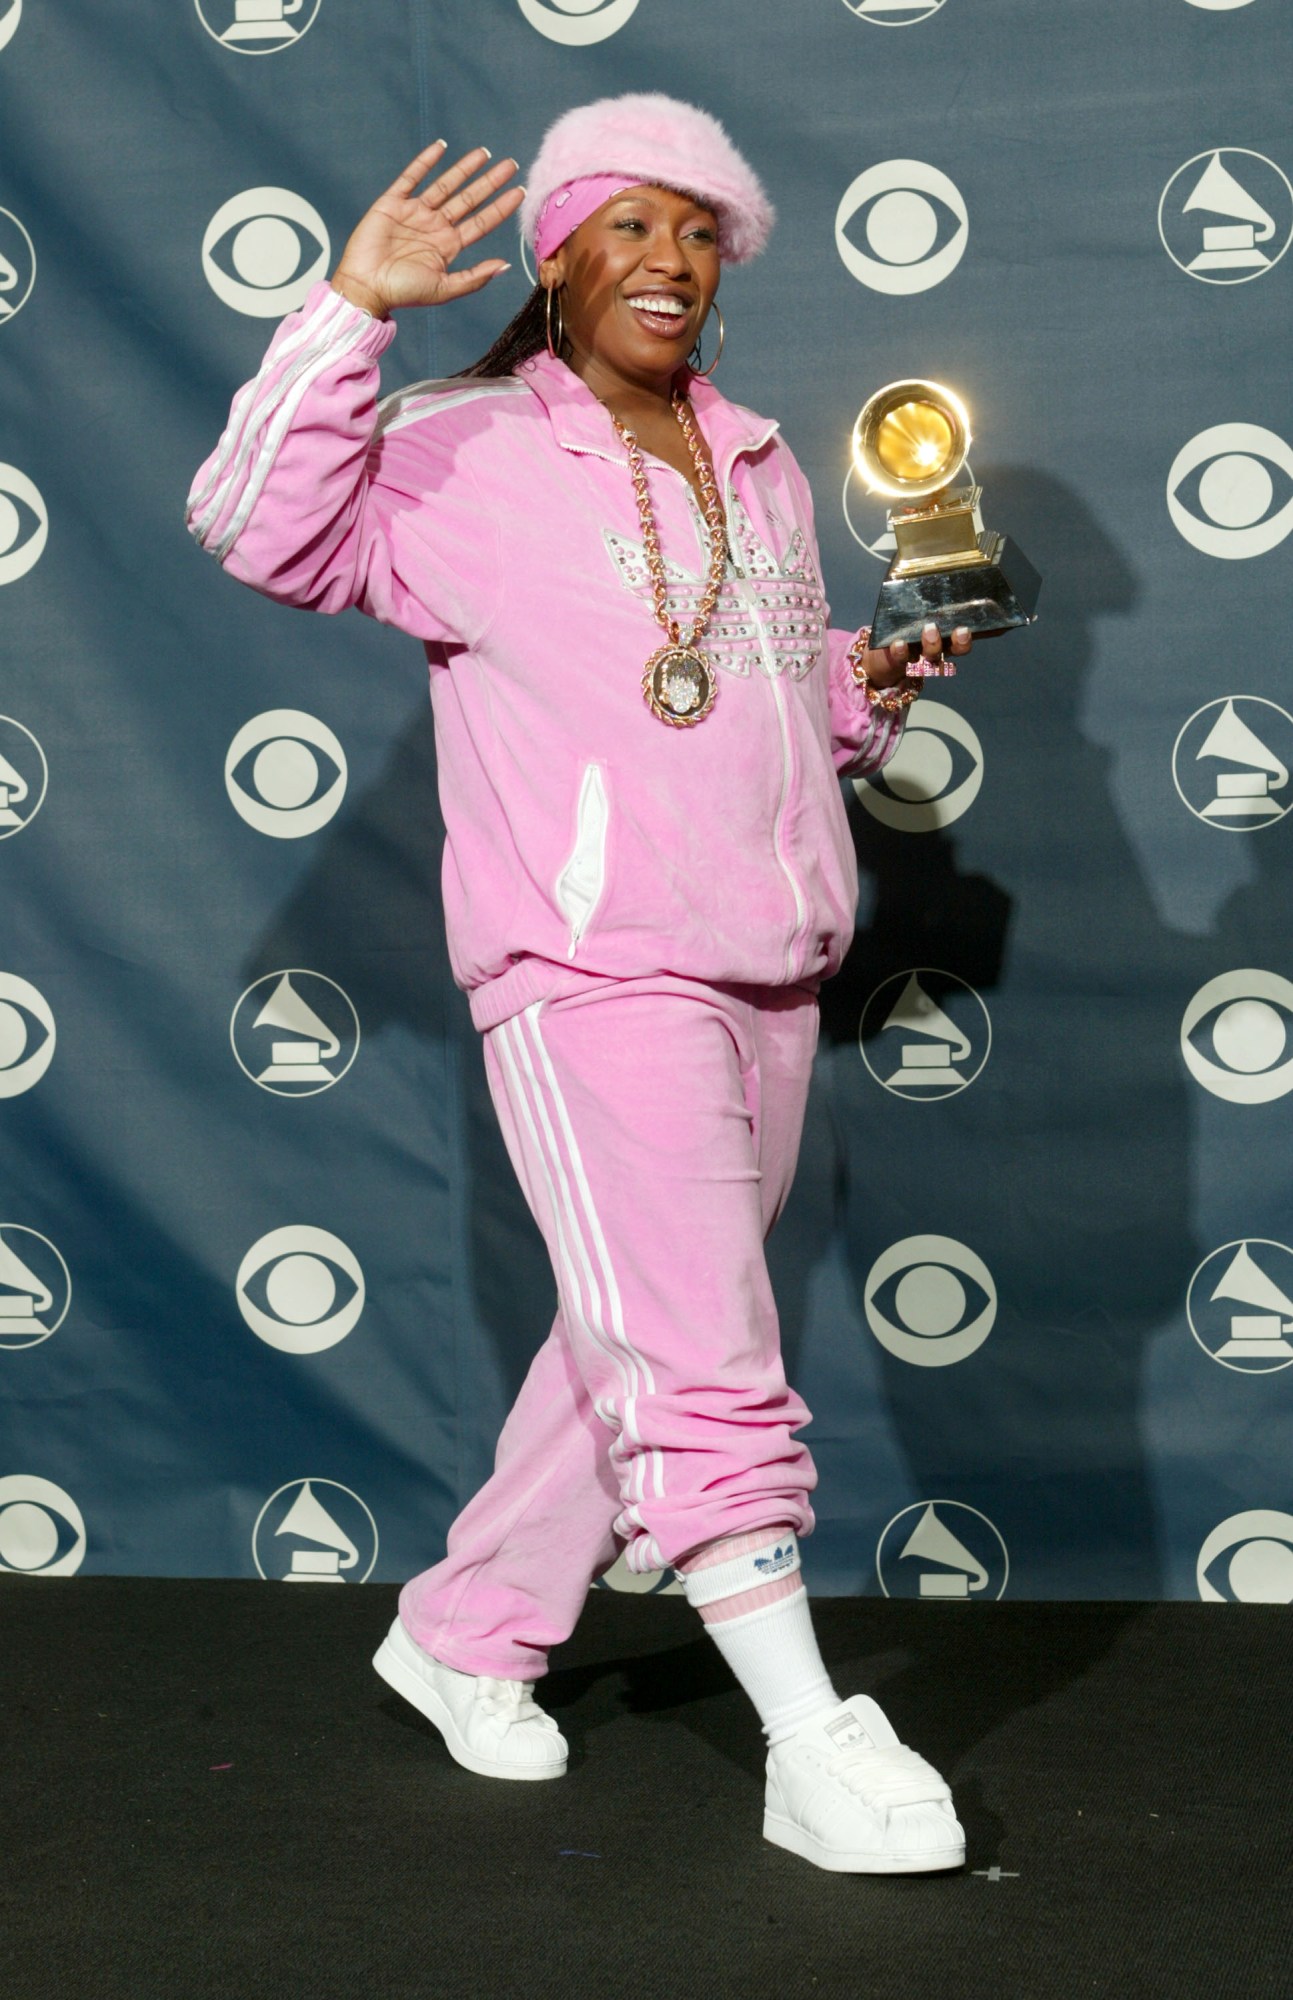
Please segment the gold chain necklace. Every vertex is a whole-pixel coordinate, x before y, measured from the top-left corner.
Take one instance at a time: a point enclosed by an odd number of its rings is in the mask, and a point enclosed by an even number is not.
[[[683,639],[679,622],[668,615],[665,569],[647,487],[645,467],[636,435],[612,412],[612,421],[626,448],[641,522],[646,559],[652,583],[655,616],[670,641],[647,661],[642,682],[643,695],[654,716],[673,727],[690,727],[702,720],[714,706],[717,689],[716,674],[698,645],[720,594],[726,561],[727,540],[721,500],[712,473],[691,419],[686,399],[675,391],[671,403],[695,465],[704,500],[704,513],[710,536],[710,563],[707,584],[689,634]]]

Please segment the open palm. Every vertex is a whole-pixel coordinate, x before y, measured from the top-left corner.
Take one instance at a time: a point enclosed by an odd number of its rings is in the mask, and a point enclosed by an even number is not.
[[[364,308],[382,315],[397,307],[437,305],[479,290],[509,264],[494,257],[457,271],[451,268],[457,257],[516,212],[525,194],[521,186],[503,187],[516,171],[516,161],[508,158],[479,171],[490,158],[486,148],[474,148],[441,173],[420,195],[413,192],[444,156],[445,142],[439,139],[419,153],[362,218],[347,243],[331,282]]]

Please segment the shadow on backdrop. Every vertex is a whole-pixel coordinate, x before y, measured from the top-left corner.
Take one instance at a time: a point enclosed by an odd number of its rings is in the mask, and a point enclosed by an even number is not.
[[[448,1252],[461,1276],[454,1297],[470,1323],[457,1329],[458,1354],[478,1357],[477,1379],[465,1381],[454,1418],[460,1429],[458,1504],[463,1504],[489,1474],[501,1421],[551,1323],[554,1287],[547,1255],[508,1158],[488,1091],[478,1035],[450,972],[440,886],[443,830],[438,800],[433,719],[424,695],[375,780],[319,842],[312,866],[244,963],[246,982],[282,965],[341,965],[369,1047],[397,1027],[440,1050],[450,1103],[443,1108],[450,1148],[447,1162],[426,1162],[457,1178],[464,1239]],[[458,1372],[446,1355],[442,1376],[445,1397],[453,1394]],[[438,1559],[443,1549],[430,1548],[426,1560]]]

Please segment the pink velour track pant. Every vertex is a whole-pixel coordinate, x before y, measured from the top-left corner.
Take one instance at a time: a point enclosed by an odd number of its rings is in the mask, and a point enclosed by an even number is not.
[[[631,1570],[657,1571],[718,1537],[776,1525],[810,1533],[816,1472],[807,1448],[792,1435],[811,1414],[786,1384],[763,1245],[793,1181],[818,1023],[816,995],[802,988],[715,987],[675,977],[566,984],[484,1035],[487,1075],[509,1151],[551,1256],[560,1300],[552,1331],[536,1357],[500,1436],[494,1473],[450,1529],[446,1559],[403,1586],[399,1615],[415,1641],[448,1665],[471,1674],[532,1681],[546,1672],[548,1649],[573,1631],[590,1584],[626,1546]]]

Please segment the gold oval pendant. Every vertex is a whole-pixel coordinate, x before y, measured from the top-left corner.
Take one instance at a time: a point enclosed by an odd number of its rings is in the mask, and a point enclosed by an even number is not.
[[[705,656],[693,646],[669,645],[659,650],[648,660],[643,679],[643,694],[654,716],[671,726],[688,727],[702,720],[714,706],[717,689],[716,677]]]

